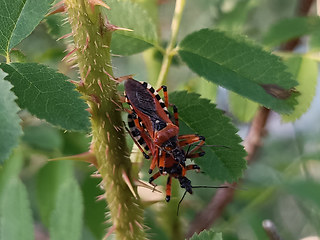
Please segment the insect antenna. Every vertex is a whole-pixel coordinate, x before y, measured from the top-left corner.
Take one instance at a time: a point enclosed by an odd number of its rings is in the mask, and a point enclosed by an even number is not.
[[[192,188],[230,188],[230,186],[192,186]]]
[[[179,211],[180,205],[186,195],[187,191],[185,191],[183,195],[178,204],[177,209],[177,217],[179,215]]]
[[[230,186],[224,186],[226,185],[220,186],[203,186],[199,185],[201,186],[192,186],[192,188],[233,188]],[[177,215],[178,217],[180,206],[181,204],[186,195],[187,191],[185,191],[183,195],[178,204],[177,209]]]
[[[231,149],[231,147],[223,145],[209,145],[205,144],[207,145],[201,145],[201,147],[221,147]],[[196,144],[193,146],[200,146],[200,144]]]

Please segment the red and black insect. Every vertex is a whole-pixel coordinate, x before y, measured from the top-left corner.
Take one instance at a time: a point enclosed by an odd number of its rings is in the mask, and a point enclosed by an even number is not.
[[[185,135],[178,135],[179,130],[178,113],[177,108],[173,106],[174,112],[175,124],[171,121],[169,112],[167,108],[169,104],[168,101],[167,90],[165,86],[156,91],[147,83],[141,83],[130,78],[125,83],[126,98],[132,110],[128,116],[128,123],[130,130],[128,130],[133,139],[146,158],[153,157],[149,172],[150,174],[157,165],[160,170],[152,176],[149,181],[151,183],[163,174],[169,174],[166,189],[166,201],[170,201],[171,191],[171,186],[172,178],[178,179],[181,187],[192,195],[192,188],[191,181],[185,175],[188,170],[200,170],[199,166],[192,164],[186,166],[185,162],[186,158],[194,158],[203,156],[204,152],[201,148],[205,142],[203,137],[195,134]],[[193,148],[190,152],[185,153],[182,147],[187,146],[198,142],[197,146]],[[164,93],[165,103],[161,98],[157,92],[162,89]]]
[[[150,157],[151,155],[153,157],[149,172],[150,174],[157,165],[161,174],[164,170],[165,166],[165,161],[170,155],[175,162],[183,165],[185,164],[186,156],[183,147],[194,143],[198,143],[196,147],[190,151],[187,158],[193,158],[203,156],[204,152],[201,148],[205,142],[205,138],[196,134],[184,135],[179,135],[179,124],[177,107],[173,106],[175,123],[171,121],[168,109],[169,104],[168,99],[167,89],[164,85],[156,91],[151,85],[145,82],[139,82],[129,77],[124,84],[125,88],[126,100],[129,104],[132,112],[129,113],[129,124],[131,135],[146,157],[148,155],[141,149],[146,147],[146,143],[150,143],[146,149],[151,151]],[[158,93],[162,88],[165,101],[162,100]],[[140,137],[142,132],[145,137]],[[141,139],[144,139],[143,143]]]
[[[179,163],[175,161],[173,157],[167,153],[163,154],[159,153],[164,157],[164,167],[163,171],[159,171],[149,178],[149,183],[153,184],[154,179],[155,180],[165,173],[168,174],[168,178],[166,188],[166,202],[170,201],[171,195],[171,188],[172,178],[178,178],[181,188],[187,189],[185,190],[191,194],[192,194],[192,187],[191,182],[185,175],[188,170],[200,170],[199,166],[195,164],[185,165],[185,162]],[[135,125],[133,119],[132,114],[128,114],[128,122],[130,129],[130,135],[137,139],[137,143],[140,149],[144,148],[146,152],[148,152],[155,147],[153,142],[149,139],[145,131],[140,132]],[[185,158],[192,158],[195,154],[186,154]]]
[[[172,178],[178,179],[181,187],[186,190],[178,205],[178,211],[180,204],[187,192],[192,193],[194,188],[226,188],[229,186],[222,186],[218,187],[212,186],[192,186],[190,181],[185,175],[188,170],[200,170],[199,166],[195,164],[186,165],[186,158],[195,158],[203,156],[205,153],[201,148],[205,143],[205,138],[196,134],[182,135],[178,136],[179,130],[179,125],[178,112],[177,108],[173,105],[174,116],[175,124],[171,121],[168,109],[169,104],[167,90],[166,86],[163,86],[156,91],[152,86],[145,82],[141,83],[131,78],[127,78],[124,85],[125,87],[126,100],[129,104],[131,109],[128,116],[128,123],[130,130],[127,129],[134,141],[146,158],[153,157],[149,172],[150,174],[156,165],[160,170],[149,179],[150,183],[162,175],[168,174],[168,178],[166,188],[166,202],[170,201],[171,193],[171,188]],[[158,93],[161,90],[163,90],[165,102],[162,100]],[[189,145],[187,153],[182,148]],[[197,143],[195,147],[189,151],[193,143]]]

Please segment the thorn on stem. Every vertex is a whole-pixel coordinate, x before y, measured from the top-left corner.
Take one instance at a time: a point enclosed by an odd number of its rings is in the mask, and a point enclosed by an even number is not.
[[[115,225],[114,225],[110,227],[107,233],[104,237],[103,240],[107,240],[108,237],[115,231],[116,227]]]
[[[110,9],[110,7],[105,3],[101,0],[88,0],[89,3],[92,11],[94,12],[94,7],[97,6],[101,6],[107,9]]]
[[[52,9],[56,8],[55,9],[55,10],[52,11],[47,14],[46,17],[59,13],[63,13],[66,12],[66,7],[64,3],[64,1],[60,1],[60,2],[53,6]]]
[[[61,61],[63,61],[70,56],[77,50],[79,49],[77,48],[75,48],[67,54]]]
[[[97,202],[98,201],[104,200],[105,199],[105,195],[103,194],[96,197]]]
[[[73,35],[72,31],[71,33],[66,34],[62,36],[55,41],[58,41],[64,39],[65,39],[72,36]]]
[[[122,177],[124,181],[127,185],[134,197],[137,199],[137,195],[136,194],[129,178],[127,174],[123,169],[122,172]]]
[[[49,159],[49,161],[66,160],[71,160],[87,162],[92,164],[96,166],[97,168],[97,161],[95,155],[90,151],[87,152],[71,156],[57,158],[51,159]]]

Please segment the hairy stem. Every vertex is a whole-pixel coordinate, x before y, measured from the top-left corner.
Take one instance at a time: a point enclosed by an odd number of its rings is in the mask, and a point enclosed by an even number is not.
[[[133,195],[129,189],[125,179],[131,180],[131,163],[129,157],[129,152],[126,144],[121,115],[121,104],[117,93],[115,81],[109,78],[113,75],[111,64],[110,49],[111,37],[115,26],[110,25],[102,16],[97,6],[94,6],[100,1],[76,0],[65,0],[74,39],[74,51],[76,55],[80,73],[81,81],[78,90],[83,94],[89,105],[91,114],[92,132],[92,139],[91,150],[95,155],[97,160],[96,165],[102,177],[102,185],[105,190],[105,194],[111,214],[111,218],[113,225],[112,229],[116,234],[117,239],[144,239],[145,237],[143,226],[143,211],[138,200]]]
[[[172,58],[175,54],[174,48],[175,48],[178,33],[180,26],[182,16],[186,0],[176,0],[176,2],[174,14],[171,27],[171,38],[167,47],[164,55],[162,64],[158,79],[157,81],[156,88],[159,88],[161,85],[166,83],[166,79],[168,74],[169,68],[171,66]]]

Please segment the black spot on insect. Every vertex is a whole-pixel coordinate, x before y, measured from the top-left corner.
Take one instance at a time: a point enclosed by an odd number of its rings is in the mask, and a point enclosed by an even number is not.
[[[156,98],[159,102],[161,98],[158,94],[154,96],[156,97]]]
[[[156,92],[155,91],[153,87],[152,87],[148,89],[150,90],[149,91],[152,93]]]

